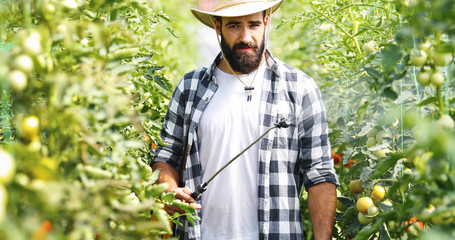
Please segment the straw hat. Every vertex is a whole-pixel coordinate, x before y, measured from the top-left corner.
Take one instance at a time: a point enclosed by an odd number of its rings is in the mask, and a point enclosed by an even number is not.
[[[266,0],[216,0],[215,6],[215,10],[212,12],[199,10],[194,8],[190,9],[195,17],[204,24],[211,28],[214,28],[211,18],[212,16],[227,17],[235,17],[248,15],[260,12],[266,10],[271,9],[273,14],[278,8],[281,4],[283,0],[277,0],[270,2]]]

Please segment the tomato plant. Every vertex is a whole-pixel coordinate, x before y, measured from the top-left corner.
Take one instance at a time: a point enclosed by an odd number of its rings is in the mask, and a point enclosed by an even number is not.
[[[173,204],[173,194],[165,194],[166,186],[154,184],[160,172],[151,170],[149,162],[159,141],[159,133],[173,86],[183,74],[194,67],[194,60],[190,57],[192,40],[186,39],[189,33],[185,19],[193,16],[175,11],[176,4],[190,8],[189,4],[176,1],[160,1],[146,2],[133,0],[121,1],[38,0],[26,1],[19,0],[0,2],[0,92],[0,141],[2,145],[0,152],[0,239],[94,239],[138,238],[156,239],[170,231],[170,221],[178,222],[177,216],[170,216],[163,210],[164,203]],[[194,210],[184,203],[178,203],[188,212],[182,216],[194,220],[198,218]]]
[[[453,162],[455,152],[450,146],[455,143],[455,134],[452,127],[454,113],[454,71],[455,33],[453,29],[455,6],[451,0],[381,1],[333,1],[290,2],[302,4],[301,10],[288,10],[294,15],[281,20],[278,31],[285,29],[291,33],[279,32],[280,47],[275,45],[272,51],[291,65],[302,69],[316,80],[321,89],[327,109],[327,115],[333,152],[344,152],[337,170],[341,183],[337,200],[347,208],[338,210],[334,235],[338,239],[379,239],[413,239],[423,235],[428,237],[443,236],[447,238],[453,234],[452,210],[454,206],[446,193],[454,193],[450,186],[455,178]],[[368,218],[367,214],[362,215],[355,206],[358,199],[373,196],[373,205],[379,210],[375,218]],[[421,231],[405,231],[406,227],[400,224],[415,216],[421,221],[423,217],[436,220]],[[352,190],[353,180],[360,180],[363,191]],[[335,28],[330,31],[316,31],[329,23]],[[328,70],[323,76],[317,71],[322,65]],[[358,162],[349,167],[344,166],[352,160]],[[378,192],[378,186],[385,189]]]

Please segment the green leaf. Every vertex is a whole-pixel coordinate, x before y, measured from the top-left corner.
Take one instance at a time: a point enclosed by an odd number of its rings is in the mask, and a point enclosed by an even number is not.
[[[163,192],[165,192],[168,188],[168,184],[164,183],[160,183],[162,184],[155,184],[151,186],[145,190],[146,197],[151,198],[159,198]]]
[[[390,87],[388,87],[384,89],[383,94],[385,96],[393,100],[396,100],[398,98],[398,94]]]
[[[419,107],[427,105],[433,103],[435,103],[439,100],[435,97],[430,97],[422,101],[418,104],[416,105]]]
[[[376,80],[378,80],[382,78],[383,77],[382,74],[377,71],[371,68],[365,67],[363,68],[367,73],[367,74],[374,78]]]
[[[390,154],[390,156],[380,161],[379,162],[374,173],[371,177],[372,179],[378,178],[384,175],[390,168],[394,167],[397,162],[402,158],[406,156],[403,154]]]
[[[169,204],[174,200],[176,193],[174,192],[170,192],[168,193],[163,193],[161,197],[161,199],[164,203]]]
[[[170,90],[164,81],[164,78],[162,76],[156,75],[153,78],[154,80],[159,86],[168,91]]]
[[[148,181],[153,184],[154,183],[157,181],[159,176],[160,172],[161,169],[156,169],[158,170],[153,171],[152,175],[149,177]]]

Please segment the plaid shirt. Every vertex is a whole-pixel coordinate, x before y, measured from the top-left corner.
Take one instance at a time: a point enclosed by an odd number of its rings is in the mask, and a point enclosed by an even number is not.
[[[259,141],[258,188],[259,207],[258,211],[259,229],[259,239],[303,239],[299,195],[303,186],[307,188],[322,182],[329,182],[339,185],[338,178],[333,166],[326,119],[325,108],[319,89],[311,78],[302,72],[293,68],[274,58],[267,52],[267,67],[261,95],[260,118],[260,132],[264,132],[271,127],[282,118],[287,118],[291,124],[289,128],[275,129]],[[221,58],[219,54],[210,69],[204,68],[187,73],[179,83],[172,96],[161,134],[162,139],[167,144],[157,148],[153,162],[165,162],[180,170],[185,161],[181,160],[187,155],[187,159],[184,167],[183,184],[193,190],[202,182],[202,170],[198,152],[197,127],[202,113],[218,88],[213,72]],[[200,221],[195,221],[195,225],[191,226],[185,219],[181,219],[183,227],[177,226],[176,233],[185,239],[200,239]],[[189,154],[185,153],[189,148]]]

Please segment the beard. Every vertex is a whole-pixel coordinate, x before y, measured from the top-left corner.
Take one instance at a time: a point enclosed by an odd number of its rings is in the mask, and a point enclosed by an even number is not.
[[[264,45],[264,38],[259,47],[256,41],[252,41],[248,43],[240,42],[234,44],[231,49],[227,43],[221,33],[221,47],[224,54],[233,71],[241,73],[246,74],[250,73],[258,68],[261,62],[265,46]],[[238,52],[235,50],[244,48],[252,48],[253,52]]]

